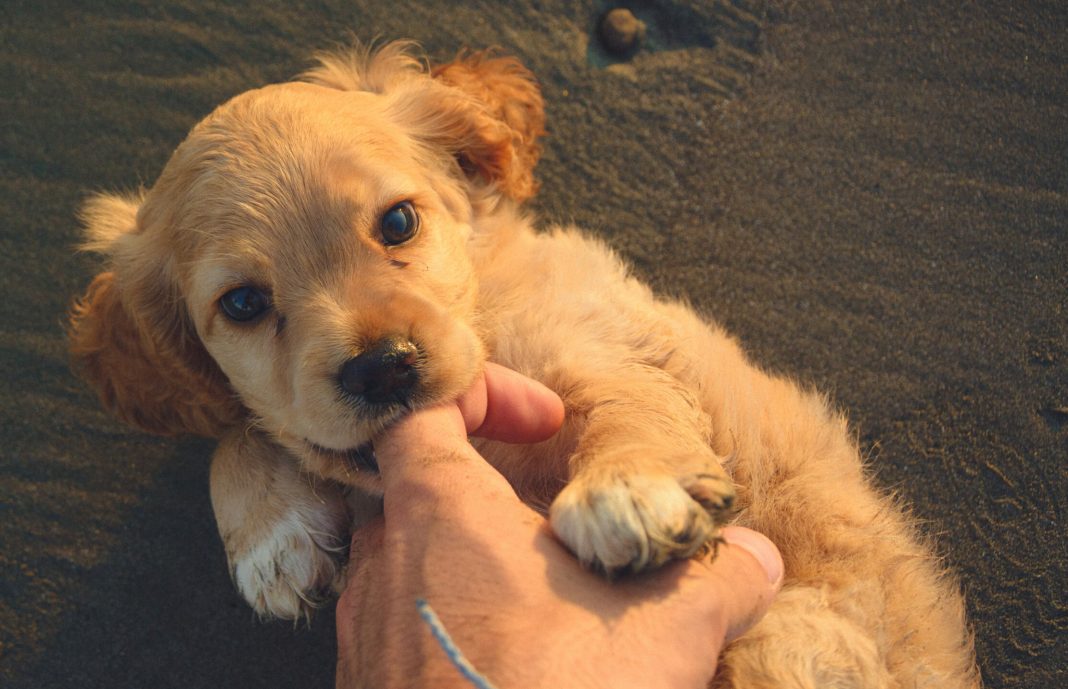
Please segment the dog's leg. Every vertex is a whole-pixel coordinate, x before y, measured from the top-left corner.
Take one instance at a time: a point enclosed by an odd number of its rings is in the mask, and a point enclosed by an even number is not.
[[[833,609],[828,600],[828,592],[820,587],[789,585],[780,594],[766,617],[740,639],[728,646],[721,661],[721,669],[711,689],[774,689],[810,687],[824,689],[885,689],[894,685],[885,664],[884,651],[868,629]],[[856,595],[882,592],[857,590]]]
[[[712,540],[729,515],[734,496],[734,488],[709,444],[710,422],[693,395],[673,377],[657,367],[633,363],[607,371],[587,371],[578,375],[574,366],[565,370],[570,380],[551,381],[552,386],[564,392],[565,402],[586,420],[570,463],[570,481],[549,508],[553,529],[584,563],[606,572],[637,571],[658,566],[671,558],[689,558]]]
[[[976,689],[979,685],[959,591],[894,502],[871,487],[860,458],[855,438],[842,417],[821,397],[806,393],[790,381],[765,375],[720,349],[721,375],[706,377],[707,407],[715,418],[727,419],[732,447],[732,475],[738,483],[739,524],[761,531],[780,547],[784,560],[787,583],[765,618],[727,650],[722,662],[724,685],[738,689],[825,687],[860,689],[888,687]]]
[[[299,471],[297,460],[258,432],[238,430],[225,437],[214,454],[211,470],[211,498],[220,534],[224,544],[232,577],[241,594],[260,616],[293,619],[309,616],[314,608],[336,588],[347,551],[350,519],[343,490],[339,485],[317,479]]]

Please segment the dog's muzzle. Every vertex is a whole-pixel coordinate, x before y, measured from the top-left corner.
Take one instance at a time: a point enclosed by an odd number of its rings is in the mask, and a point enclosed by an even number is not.
[[[406,339],[391,337],[378,341],[342,366],[340,374],[340,387],[347,393],[374,405],[408,403],[419,382],[419,373],[418,369],[419,351],[415,344]]]

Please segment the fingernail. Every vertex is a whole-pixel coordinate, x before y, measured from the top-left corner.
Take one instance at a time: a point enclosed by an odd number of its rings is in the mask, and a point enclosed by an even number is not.
[[[744,527],[725,527],[721,532],[721,536],[728,545],[737,546],[745,550],[756,559],[765,571],[769,583],[776,587],[781,584],[784,574],[784,565],[780,554],[776,546],[762,534]]]

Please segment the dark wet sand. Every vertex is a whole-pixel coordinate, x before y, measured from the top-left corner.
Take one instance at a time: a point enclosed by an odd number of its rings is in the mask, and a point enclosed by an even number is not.
[[[1068,11],[1059,3],[998,3],[995,9],[862,0],[836,3],[636,3],[653,22],[649,50],[613,66],[589,43],[597,8],[585,2],[478,3],[322,1],[297,10],[285,2],[240,2],[212,9],[206,2],[6,2],[0,24],[0,171],[0,376],[6,382],[0,400],[0,681],[6,687],[316,687],[333,683],[333,614],[325,611],[308,630],[258,622],[231,589],[207,500],[208,443],[165,441],[133,433],[110,421],[67,368],[62,333],[63,311],[96,266],[93,257],[73,254],[76,206],[88,191],[149,185],[188,128],[230,94],[299,72],[310,53],[347,35],[417,38],[438,59],[462,46],[497,45],[520,56],[544,82],[550,131],[537,206],[547,220],[574,221],[607,238],[662,292],[685,296],[739,335],[759,362],[825,389],[851,415],[878,482],[909,501],[967,592],[982,672],[989,687],[1047,689],[1068,685],[1065,516],[1068,492]]]

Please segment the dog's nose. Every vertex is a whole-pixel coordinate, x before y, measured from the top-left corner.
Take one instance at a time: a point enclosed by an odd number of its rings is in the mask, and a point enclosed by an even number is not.
[[[419,375],[415,365],[418,358],[418,349],[415,344],[405,339],[392,337],[378,341],[357,356],[347,361],[341,368],[340,385],[345,392],[360,397],[373,404],[406,402],[418,382]]]

